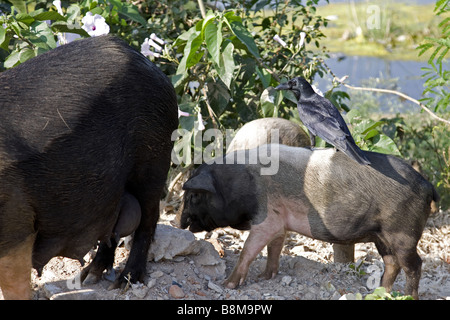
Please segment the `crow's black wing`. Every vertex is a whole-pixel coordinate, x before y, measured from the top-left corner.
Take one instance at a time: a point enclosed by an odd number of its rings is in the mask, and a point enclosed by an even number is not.
[[[340,129],[348,135],[351,136],[348,128],[342,116],[336,107],[327,99],[317,94],[307,100],[311,104],[313,108],[315,107],[316,112],[322,114],[326,117],[329,117],[335,120],[335,122],[339,125]]]
[[[334,117],[332,112],[326,112],[329,110],[320,107],[314,101],[308,100],[304,100],[298,103],[298,109],[300,117],[303,123],[311,133],[317,136],[339,149],[343,151],[347,150],[346,139],[351,136],[345,123],[343,128],[340,120],[344,121],[338,112],[338,118]]]
[[[336,108],[326,99],[321,100],[317,99],[304,99],[298,102],[297,106],[299,112],[300,118],[304,124],[313,135],[318,136],[330,144],[334,146],[359,163],[366,165],[370,163],[362,150],[355,143],[344,120]]]

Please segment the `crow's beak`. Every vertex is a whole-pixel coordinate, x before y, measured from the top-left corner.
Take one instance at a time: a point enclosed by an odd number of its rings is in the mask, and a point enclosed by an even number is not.
[[[291,86],[290,86],[289,82],[287,82],[282,84],[281,84],[276,87],[275,89],[278,90],[291,90]]]

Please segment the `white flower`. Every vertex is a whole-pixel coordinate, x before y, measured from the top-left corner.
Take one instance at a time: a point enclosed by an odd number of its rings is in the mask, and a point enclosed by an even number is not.
[[[186,117],[190,116],[190,114],[186,112],[182,111],[178,108],[178,118],[182,117],[180,116]]]
[[[77,34],[71,33],[58,33],[57,35],[58,41],[57,45],[63,45],[71,42],[78,38],[82,37],[81,36]]]
[[[164,45],[165,43],[166,42],[162,39],[161,39],[154,34],[156,33],[152,33],[150,36],[150,40],[151,39],[157,42],[161,45]]]
[[[280,45],[281,43],[281,46],[285,47],[287,46],[286,42],[281,39],[278,35],[275,35],[273,38],[273,40],[277,41]]]
[[[150,49],[151,42],[154,43],[151,39],[147,38],[146,38],[144,42],[144,43],[141,44],[141,53],[145,56],[149,56],[153,57],[158,58],[161,56],[160,54],[152,51]]]
[[[306,35],[306,34],[305,32],[301,32],[300,35],[300,40],[299,47],[303,46]]]
[[[151,39],[149,39],[147,38],[149,45],[156,49],[157,52],[161,52],[162,51],[162,47],[155,42]]]
[[[160,46],[165,44],[164,40],[159,38],[153,33],[152,33],[149,38],[145,39],[141,46],[141,52],[144,56],[148,56],[158,58],[162,56],[157,52],[162,52],[162,47]],[[150,47],[154,48],[156,52],[152,51]]]
[[[197,81],[190,81],[188,84],[188,86],[192,95],[194,96],[196,91],[199,87],[200,83]]]
[[[101,15],[97,14],[93,15],[91,12],[87,12],[85,16],[82,20],[83,25],[82,28],[92,37],[104,35],[108,34],[110,30],[109,26],[105,21],[105,20]]]
[[[61,1],[59,0],[55,0],[54,2],[53,0],[53,5],[57,8],[57,12],[61,15],[64,15],[62,9],[61,5]]]
[[[199,111],[197,116],[198,118],[198,130],[201,131],[205,129],[205,125],[204,127],[202,116],[200,111]]]

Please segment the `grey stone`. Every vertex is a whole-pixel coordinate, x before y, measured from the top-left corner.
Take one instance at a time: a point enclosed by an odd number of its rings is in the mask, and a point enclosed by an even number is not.
[[[80,289],[82,290],[77,290],[66,292],[57,293],[50,297],[50,300],[99,300],[102,298],[101,297],[97,291],[90,289]]]

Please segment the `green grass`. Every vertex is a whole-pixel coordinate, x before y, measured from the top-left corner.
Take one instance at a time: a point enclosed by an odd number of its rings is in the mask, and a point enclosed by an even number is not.
[[[337,16],[337,20],[329,21],[328,26],[322,31],[327,37],[320,42],[331,52],[340,52],[350,55],[364,55],[375,56],[395,60],[427,60],[427,56],[418,57],[418,51],[414,49],[428,36],[438,36],[437,24],[445,17],[436,17],[434,11],[434,4],[424,5],[415,5],[400,3],[396,3],[392,1],[374,0],[367,3],[358,3],[353,6],[350,2],[345,3],[320,5],[317,9],[317,14],[324,17]],[[367,28],[367,22],[372,22],[375,27]],[[361,33],[357,32],[359,26]],[[347,34],[344,40],[343,34]]]

